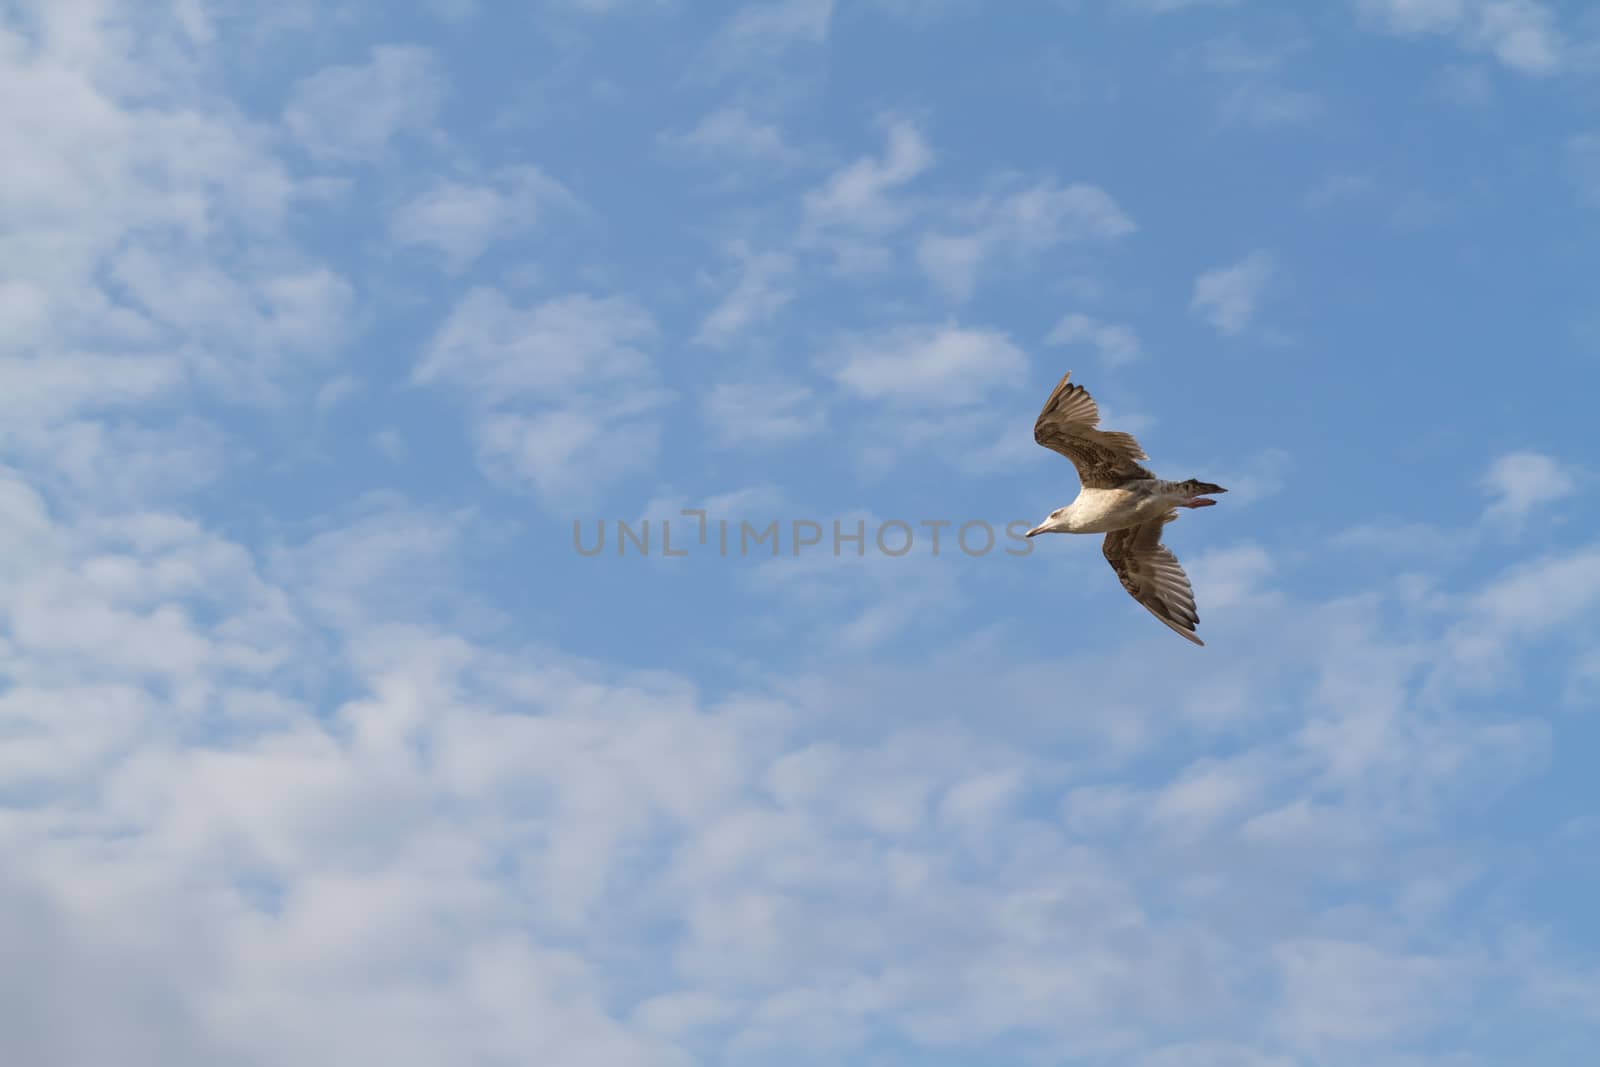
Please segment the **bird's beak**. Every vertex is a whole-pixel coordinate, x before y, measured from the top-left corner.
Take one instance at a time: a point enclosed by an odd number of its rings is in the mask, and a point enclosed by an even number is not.
[[[1025,535],[1025,537],[1030,538],[1045,531],[1048,524],[1048,520],[1045,522],[1029,530]]]

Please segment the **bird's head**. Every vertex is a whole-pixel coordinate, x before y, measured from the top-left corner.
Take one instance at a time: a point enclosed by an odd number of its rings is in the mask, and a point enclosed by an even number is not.
[[[1025,536],[1031,538],[1041,533],[1066,532],[1068,527],[1067,516],[1068,508],[1062,507],[1052,512],[1038,525],[1028,531]]]

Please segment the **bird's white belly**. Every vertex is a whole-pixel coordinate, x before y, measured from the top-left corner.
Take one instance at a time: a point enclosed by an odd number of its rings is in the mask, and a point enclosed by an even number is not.
[[[1149,495],[1118,488],[1112,489],[1083,488],[1072,504],[1070,515],[1072,533],[1105,533],[1135,525],[1149,517],[1148,513],[1161,510],[1161,501]]]

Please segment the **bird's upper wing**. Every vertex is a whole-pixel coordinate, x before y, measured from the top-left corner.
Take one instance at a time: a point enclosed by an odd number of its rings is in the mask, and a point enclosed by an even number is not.
[[[1067,457],[1077,469],[1082,485],[1087,488],[1113,488],[1131,479],[1154,477],[1136,461],[1149,457],[1131,434],[1098,429],[1099,413],[1096,404],[1080,384],[1068,384],[1069,371],[1051,394],[1036,421],[1034,435],[1037,443]]]
[[[1137,526],[1108,533],[1103,544],[1103,553],[1128,593],[1163,623],[1197,646],[1205,644],[1194,632],[1199,620],[1191,585],[1187,576],[1173,553],[1160,542],[1163,525],[1178,518],[1176,511],[1170,511]]]

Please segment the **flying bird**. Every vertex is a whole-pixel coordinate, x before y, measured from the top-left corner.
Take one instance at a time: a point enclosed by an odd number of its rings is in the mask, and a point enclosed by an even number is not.
[[[1076,498],[1027,532],[1027,538],[1044,533],[1106,534],[1102,552],[1128,593],[1163,623],[1197,646],[1205,643],[1194,633],[1199,620],[1190,581],[1172,552],[1160,542],[1164,525],[1177,519],[1177,508],[1202,508],[1218,503],[1206,495],[1227,492],[1222,486],[1192,479],[1176,482],[1160,479],[1138,462],[1149,458],[1131,434],[1098,429],[1100,414],[1094,401],[1081,385],[1069,384],[1070,370],[1054,389],[1035,423],[1035,442],[1068,458],[1078,471],[1081,487]]]

